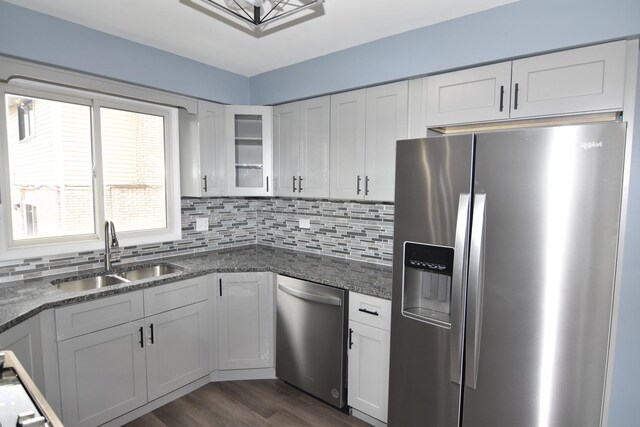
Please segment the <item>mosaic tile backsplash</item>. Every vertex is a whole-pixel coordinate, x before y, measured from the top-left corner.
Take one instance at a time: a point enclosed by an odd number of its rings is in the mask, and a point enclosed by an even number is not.
[[[231,198],[215,198],[211,199],[183,199],[181,203],[182,240],[146,245],[122,247],[120,253],[122,264],[131,263],[171,256],[182,255],[255,243],[391,266],[393,225],[393,204],[383,203],[364,203],[322,200]],[[6,261],[0,261],[0,283],[50,275],[68,273],[102,267],[102,250],[98,250]],[[195,231],[196,218],[209,217],[209,229],[204,232]],[[301,218],[310,220],[310,229],[300,229],[297,222]]]

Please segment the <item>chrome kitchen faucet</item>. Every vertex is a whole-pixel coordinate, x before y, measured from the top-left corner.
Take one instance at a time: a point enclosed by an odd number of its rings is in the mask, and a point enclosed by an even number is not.
[[[109,272],[111,270],[111,266],[112,262],[120,262],[119,254],[116,251],[113,261],[112,258],[112,249],[119,250],[119,245],[116,234],[115,227],[112,221],[108,220],[105,220],[105,250],[104,259],[105,271]]]

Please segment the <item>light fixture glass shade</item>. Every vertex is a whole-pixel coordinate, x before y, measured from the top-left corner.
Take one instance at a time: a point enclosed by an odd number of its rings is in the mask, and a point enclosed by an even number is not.
[[[204,4],[234,17],[250,25],[255,29],[261,30],[267,25],[276,21],[282,20],[294,14],[321,4],[326,0],[199,0]]]

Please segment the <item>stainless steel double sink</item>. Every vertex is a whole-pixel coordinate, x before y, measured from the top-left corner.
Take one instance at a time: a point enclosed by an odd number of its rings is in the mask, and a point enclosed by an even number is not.
[[[166,264],[159,264],[157,265],[142,267],[130,270],[111,273],[105,273],[90,277],[57,282],[51,283],[61,290],[71,292],[82,291],[101,288],[113,285],[151,278],[154,278],[182,271],[180,268]]]

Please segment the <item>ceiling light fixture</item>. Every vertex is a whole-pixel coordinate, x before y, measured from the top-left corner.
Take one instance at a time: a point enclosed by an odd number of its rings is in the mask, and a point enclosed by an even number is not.
[[[267,25],[296,13],[317,5],[324,3],[324,0],[199,0],[203,3],[227,14],[248,24],[255,29],[261,30]]]

